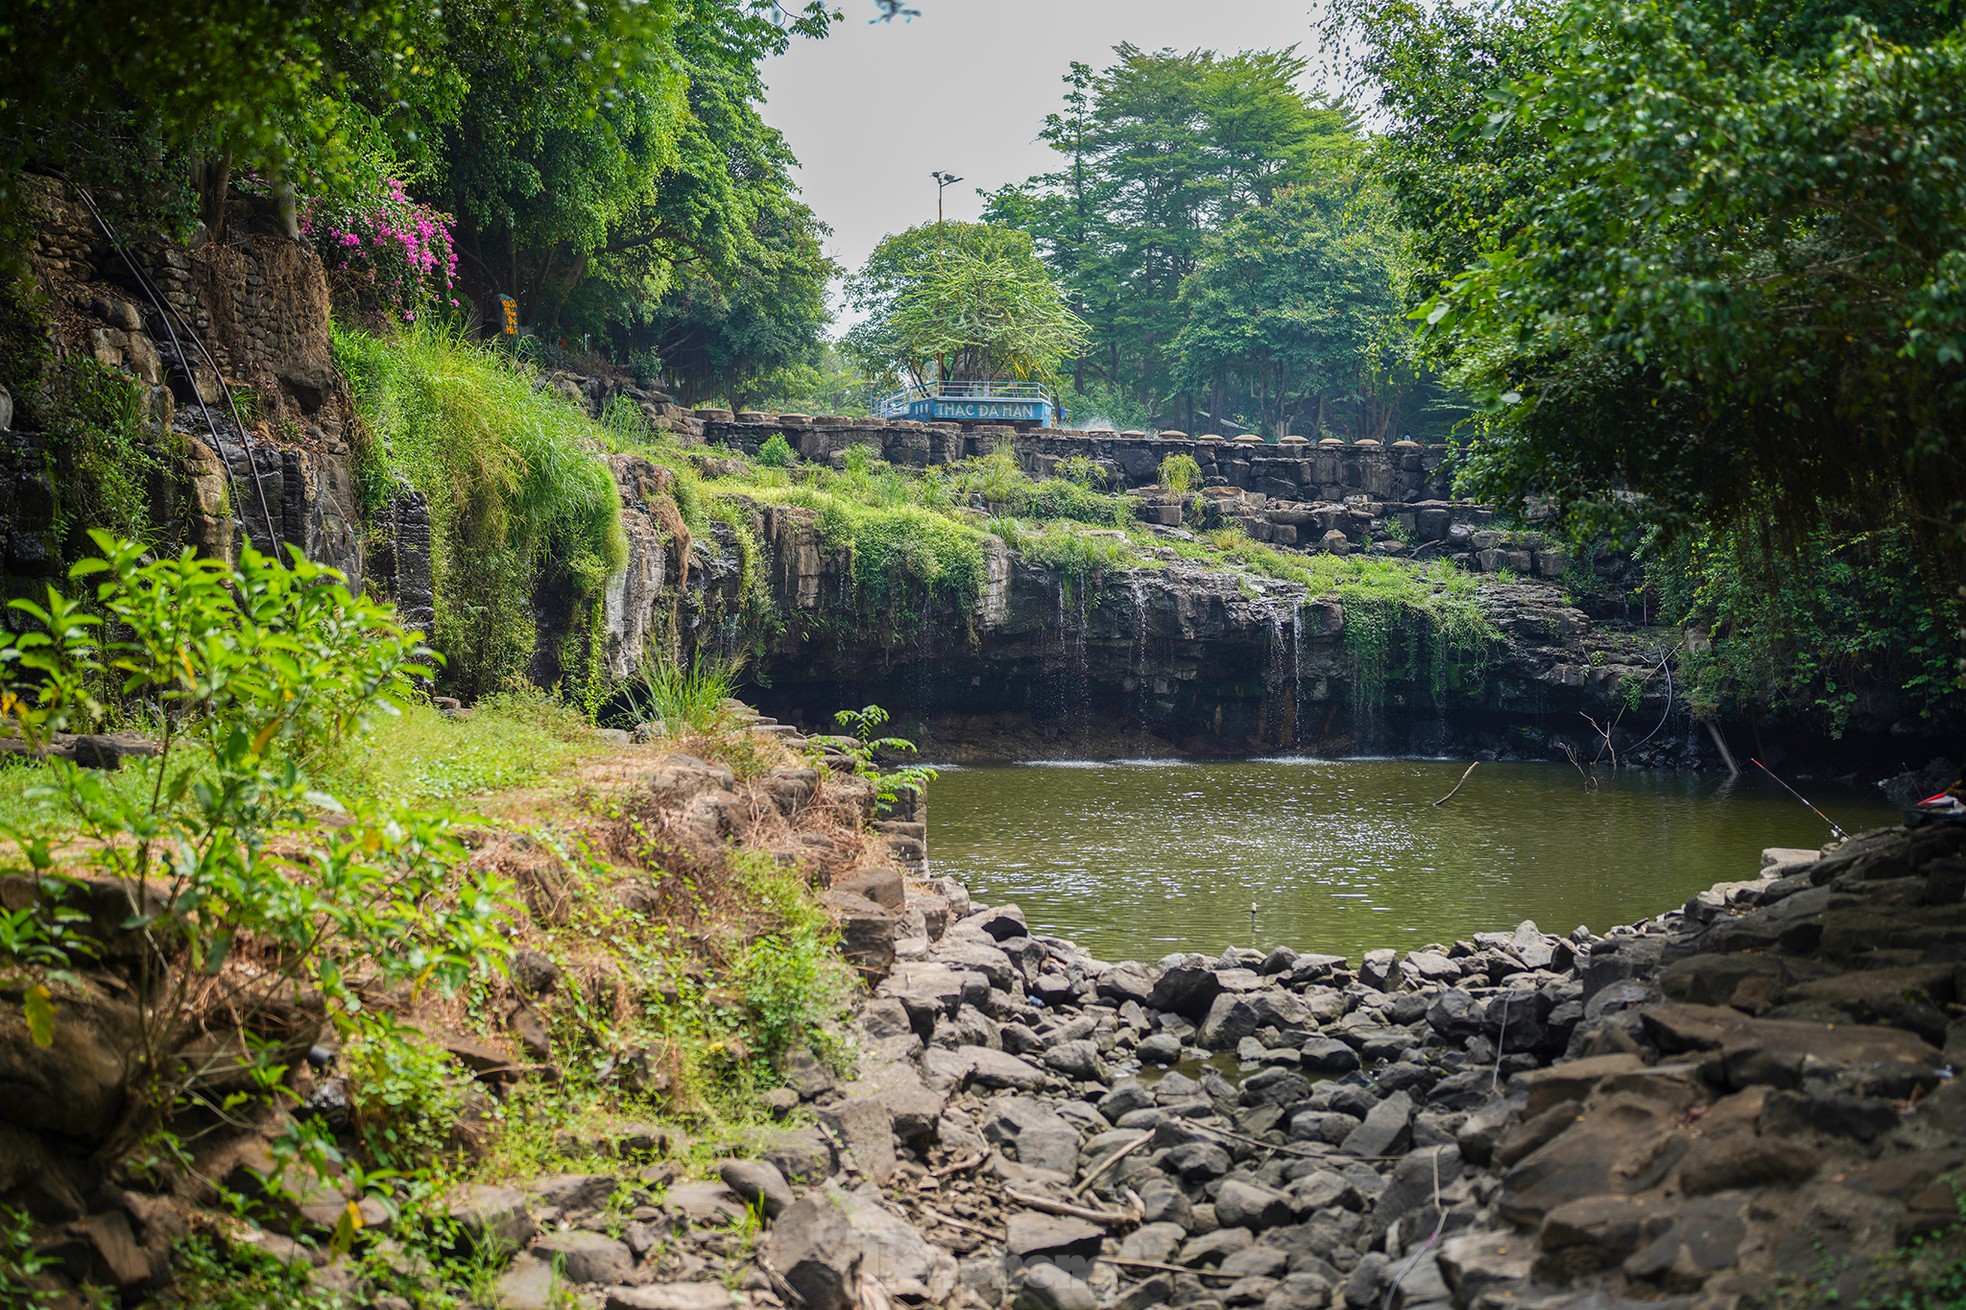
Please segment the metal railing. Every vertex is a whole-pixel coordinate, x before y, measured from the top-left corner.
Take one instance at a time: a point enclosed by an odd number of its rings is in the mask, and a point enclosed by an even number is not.
[[[919,401],[943,399],[960,400],[1042,401],[1056,406],[1056,399],[1043,383],[1027,381],[949,379],[909,386],[882,397],[876,404],[876,416],[887,418],[906,413],[911,404]]]

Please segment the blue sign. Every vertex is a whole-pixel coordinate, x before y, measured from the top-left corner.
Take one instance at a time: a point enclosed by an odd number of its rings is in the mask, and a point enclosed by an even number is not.
[[[1006,422],[1031,422],[1044,426],[1051,426],[1054,410],[1050,402],[1041,399],[1021,400],[974,400],[931,398],[911,402],[907,408],[907,417],[913,421]]]

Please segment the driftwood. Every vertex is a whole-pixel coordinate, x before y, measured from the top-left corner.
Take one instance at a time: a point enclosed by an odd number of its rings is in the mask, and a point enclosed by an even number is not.
[[[1089,1171],[1085,1177],[1074,1189],[1074,1195],[1083,1195],[1105,1173],[1121,1160],[1148,1142],[1155,1135],[1150,1131],[1141,1133],[1138,1138],[1108,1155]]]
[[[1432,807],[1437,808],[1453,798],[1478,766],[1480,761],[1478,760],[1470,764],[1452,790],[1444,796],[1432,803]]]
[[[933,1176],[939,1179],[974,1169],[986,1161],[988,1154],[980,1152],[933,1170]]]
[[[1003,1236],[983,1226],[947,1215],[925,1204],[918,1206],[923,1213],[938,1222],[960,1230],[968,1231],[994,1241],[1001,1241]]]
[[[1220,1270],[1188,1267],[1159,1262],[1107,1256],[1096,1256],[1097,1261],[1124,1268],[1140,1269],[1179,1274],[1189,1274],[1204,1278],[1210,1277],[1234,1281],[1246,1275],[1224,1272]]]
[[[1009,1198],[1029,1208],[1063,1216],[1077,1218],[1109,1226],[1139,1223],[1143,1216],[1137,1211],[1112,1211],[1054,1200],[1037,1194],[1006,1188],[1003,1193]]]

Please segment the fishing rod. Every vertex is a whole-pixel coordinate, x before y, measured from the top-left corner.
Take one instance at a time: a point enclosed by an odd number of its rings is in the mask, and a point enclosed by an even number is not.
[[[1828,824],[1834,836],[1839,840],[1847,840],[1847,835],[1843,829],[1831,819],[1760,761],[1751,757],[1751,762],[1819,817]]]

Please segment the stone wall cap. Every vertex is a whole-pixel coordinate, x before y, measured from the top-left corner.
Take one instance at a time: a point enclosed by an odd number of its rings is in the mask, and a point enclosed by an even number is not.
[[[1159,431],[1158,436],[1163,439],[1185,440],[1190,435],[1184,431],[1171,429],[1167,429]]]
[[[1342,440],[1334,437],[1327,437],[1319,440],[1317,444],[1322,447],[1328,447],[1341,446],[1345,444]]]
[[[778,416],[778,421],[784,424],[805,425],[811,425],[814,416],[798,413],[785,413]]]
[[[1354,443],[1357,447],[1376,449],[1380,448],[1382,443],[1376,439],[1367,438]]]
[[[1260,435],[1252,434],[1243,434],[1238,436],[1234,439],[1237,444],[1252,444],[1257,445],[1266,444]]]
[[[731,421],[733,417],[732,411],[716,408],[696,408],[691,411],[691,416],[700,420],[709,421]]]
[[[1311,444],[1308,438],[1295,434],[1283,436],[1279,441],[1279,445],[1307,446]]]
[[[1121,431],[1118,435],[1123,438],[1146,438],[1150,435],[1143,430],[1131,429]]]
[[[1409,438],[1394,441],[1391,448],[1396,449],[1418,449],[1422,448],[1420,443]]]
[[[1223,442],[1225,439],[1221,434],[1215,433],[1206,433],[1197,439],[1203,442]]]
[[[750,410],[736,411],[735,420],[741,423],[763,423],[776,421],[775,416],[762,411]]]

